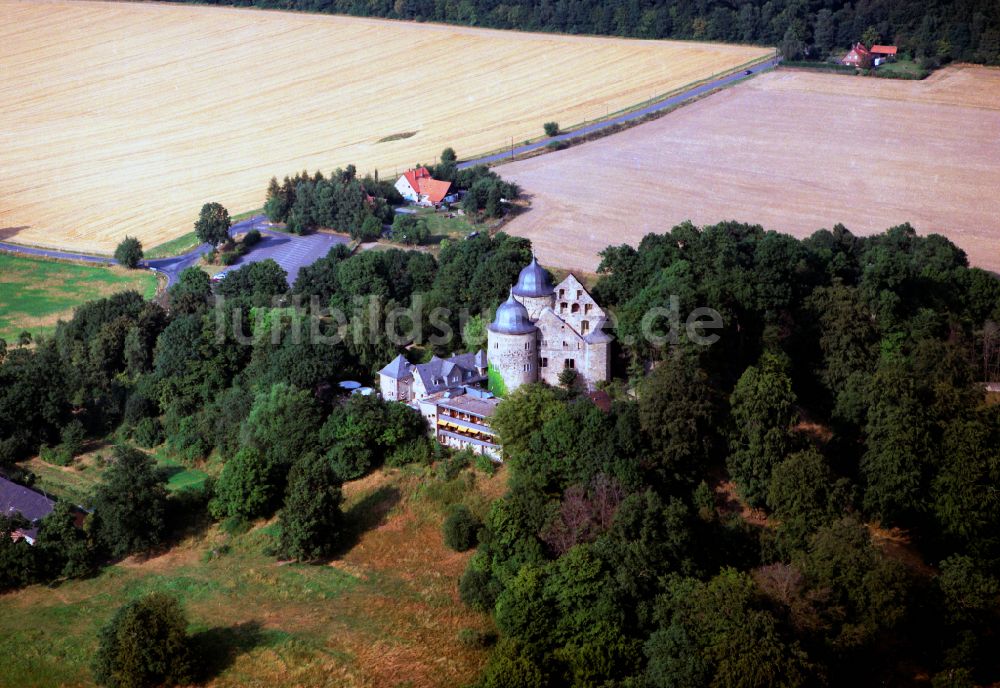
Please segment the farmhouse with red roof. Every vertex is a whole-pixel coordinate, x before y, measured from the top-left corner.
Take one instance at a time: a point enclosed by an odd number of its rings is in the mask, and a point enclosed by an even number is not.
[[[872,59],[871,52],[861,43],[856,43],[849,53],[841,60],[842,64],[861,68],[867,68],[871,66]]]
[[[396,183],[395,187],[405,200],[415,203],[434,205],[438,204],[447,196],[451,186],[451,182],[435,180],[425,166],[405,171]]]

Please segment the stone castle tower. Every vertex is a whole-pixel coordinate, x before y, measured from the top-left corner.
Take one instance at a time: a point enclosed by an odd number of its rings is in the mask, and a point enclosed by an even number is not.
[[[533,256],[531,263],[523,269],[507,300],[498,308],[495,319],[488,327],[488,346],[487,353],[490,369],[503,380],[504,391],[511,392],[520,385],[542,380],[557,386],[560,373],[565,369],[574,369],[587,389],[610,378],[610,336],[603,332],[606,315],[575,276],[571,274],[554,288],[547,272]]]
[[[499,374],[503,381],[503,389],[493,389],[498,393],[510,392],[524,384],[538,381],[537,356],[538,329],[530,320],[527,309],[515,299],[512,291],[509,298],[498,307],[494,321],[487,327],[487,355],[491,379],[491,388],[495,387],[492,375]]]

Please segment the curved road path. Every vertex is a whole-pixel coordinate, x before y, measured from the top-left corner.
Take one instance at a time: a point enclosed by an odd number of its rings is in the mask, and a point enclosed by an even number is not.
[[[780,62],[780,58],[773,58],[752,67],[732,73],[637,110],[591,124],[571,132],[544,139],[530,144],[517,146],[508,151],[461,162],[457,167],[464,168],[476,165],[498,163],[515,156],[541,149],[553,142],[570,140],[620,124],[635,121],[647,115],[665,110],[758,73],[772,69]],[[324,256],[334,244],[347,242],[347,238],[326,234],[314,234],[300,237],[265,229],[266,219],[262,214],[234,224],[230,230],[231,235],[257,228],[264,238],[249,254],[238,261],[236,266],[273,257],[288,273],[289,283],[294,282],[298,269]],[[187,254],[169,258],[143,260],[139,265],[165,274],[168,287],[177,281],[180,272],[196,263],[200,257],[211,249],[210,244],[202,244]],[[19,254],[108,265],[117,264],[114,258],[23,246],[14,243],[0,242],[0,250]]]

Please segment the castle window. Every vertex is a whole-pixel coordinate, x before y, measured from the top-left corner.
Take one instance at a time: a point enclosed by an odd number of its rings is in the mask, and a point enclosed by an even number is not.
[[[585,304],[584,308],[584,312],[585,314],[589,314],[592,308],[592,304],[587,303],[589,304]]]
[[[544,357],[542,357],[540,363],[540,367],[544,368],[548,367],[548,358]]]
[[[560,289],[559,292],[559,298],[561,299],[565,298],[565,289]]]
[[[575,360],[571,358],[567,358],[564,362],[564,368],[571,369],[575,369]]]
[[[524,347],[525,351],[530,351],[530,342],[525,342],[525,343]]]
[[[577,290],[577,295],[576,297],[578,300],[583,298],[583,291],[581,290]]]
[[[574,313],[578,313],[580,309],[580,305],[578,303],[574,303],[571,308],[571,312]]]
[[[531,370],[531,365],[530,363],[528,364],[524,364],[523,368],[524,372],[530,372]]]
[[[586,335],[589,331],[589,321],[585,320],[584,319],[581,323],[581,333]]]
[[[561,312],[565,313],[567,309],[567,303],[565,302],[561,302],[560,305],[560,312]]]
[[[562,342],[563,348],[567,348],[569,347],[568,342],[566,342],[565,340]]]

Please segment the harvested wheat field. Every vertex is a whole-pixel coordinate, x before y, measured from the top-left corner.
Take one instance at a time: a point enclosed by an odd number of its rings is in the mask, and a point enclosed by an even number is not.
[[[940,71],[921,83],[783,70],[766,74],[682,108],[660,119],[589,144],[500,167],[501,174],[519,183],[531,198],[532,209],[508,225],[509,232],[531,238],[542,262],[561,267],[596,270],[599,251],[610,244],[636,243],[648,232],[662,232],[687,219],[702,225],[735,218],[802,237],[840,222],[857,234],[871,234],[908,221],[922,234],[941,233],[968,252],[971,264],[1000,272],[1000,69],[960,66]]]
[[[261,206],[269,177],[354,164],[362,172],[378,169],[385,177],[418,161],[432,161],[449,144],[466,158],[541,134],[543,121],[556,120],[566,126],[611,112],[767,55],[769,51],[752,47],[542,35],[340,17],[226,8],[32,0],[0,0],[0,181],[4,190],[0,213],[0,239],[108,253],[125,234],[137,236],[149,247],[189,231],[203,202],[219,201],[235,212]]]

